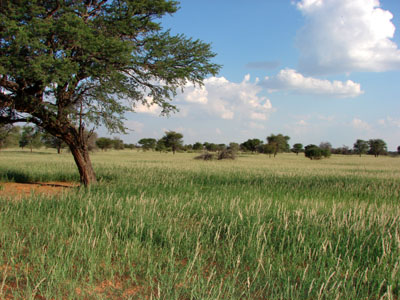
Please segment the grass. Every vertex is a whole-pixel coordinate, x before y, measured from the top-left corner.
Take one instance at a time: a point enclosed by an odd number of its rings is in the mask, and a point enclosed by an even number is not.
[[[81,189],[52,199],[36,196],[20,201],[0,200],[0,298],[38,299],[400,299],[400,207],[399,203],[400,159],[384,157],[335,156],[322,161],[311,161],[299,155],[285,154],[272,158],[261,155],[243,155],[234,161],[197,161],[192,158],[197,154],[177,154],[141,153],[133,151],[94,152],[92,158],[100,183],[88,189]],[[1,181],[77,181],[79,177],[70,154],[57,155],[46,151],[31,154],[18,151],[2,151],[0,155]]]

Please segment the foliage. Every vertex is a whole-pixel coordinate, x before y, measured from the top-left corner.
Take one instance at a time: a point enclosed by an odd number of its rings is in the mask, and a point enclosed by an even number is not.
[[[260,144],[257,149],[259,153],[268,154],[269,156],[269,157],[276,152],[276,148],[275,145],[271,144]]]
[[[156,145],[155,150],[161,152],[166,152],[168,150],[165,144],[165,140],[162,138],[158,140],[157,141]]]
[[[49,148],[53,148],[57,149],[57,153],[60,154],[62,149],[63,149],[67,147],[67,144],[60,139],[50,134],[45,132],[42,136],[41,138],[44,145]]]
[[[112,139],[104,137],[101,137],[97,139],[96,143],[97,147],[104,151],[105,151],[112,148],[113,144],[113,143]]]
[[[215,55],[211,50],[209,44],[180,35],[172,35],[170,31],[164,30],[157,20],[167,14],[174,14],[178,8],[178,2],[165,0],[149,1],[112,0],[74,1],[1,1],[0,9],[0,123],[31,122],[68,144],[80,172],[81,181],[88,184],[97,180],[90,161],[84,131],[91,126],[97,127],[103,125],[112,133],[125,131],[124,123],[124,113],[133,110],[139,105],[158,105],[164,115],[177,110],[170,102],[179,88],[183,88],[189,83],[200,85],[207,76],[218,72],[219,66],[210,62]]]
[[[272,134],[271,135],[267,137],[267,142],[274,147],[274,155],[275,157],[277,153],[282,152],[288,152],[290,151],[290,147],[288,143],[288,142],[290,138],[289,136],[285,136],[281,134],[276,135]]]
[[[38,148],[42,146],[43,145],[41,141],[41,134],[40,130],[36,127],[28,126],[24,126],[22,129],[22,133],[20,138],[19,145],[22,149],[23,148],[27,146],[29,147],[31,152],[33,151],[33,148]]]
[[[183,146],[183,135],[174,131],[166,131],[165,134],[162,139],[165,146],[167,148],[172,149],[170,150],[174,153],[173,154]]]
[[[218,145],[214,143],[210,143],[206,142],[203,144],[205,149],[210,152],[214,152],[218,151]]]
[[[213,160],[215,157],[215,155],[211,153],[207,152],[205,152],[195,157],[194,159],[199,160],[204,160],[208,161],[209,160]]]
[[[322,150],[317,146],[313,144],[312,144],[305,146],[305,152],[304,152],[306,157],[310,158],[312,160],[318,160],[322,158],[323,154]]]
[[[360,155],[360,158],[362,154],[366,154],[369,150],[369,142],[364,140],[358,139],[357,140],[353,146],[354,152]]]
[[[369,145],[369,153],[372,154],[376,157],[380,156],[378,155],[383,155],[387,153],[387,149],[386,142],[385,142],[381,139],[371,139],[368,141]]]
[[[18,146],[20,137],[20,127],[18,126],[14,126],[10,124],[0,124],[0,150],[7,147],[14,146]]]
[[[139,140],[138,143],[139,144],[141,145],[142,150],[146,151],[149,150],[154,150],[156,146],[157,140],[153,138],[143,138]]]
[[[244,151],[249,151],[253,152],[253,153],[257,151],[258,147],[264,142],[259,139],[255,138],[253,139],[249,139],[240,145],[241,149]]]
[[[235,153],[239,152],[240,148],[240,145],[238,143],[232,142],[230,144],[229,142],[229,147],[227,148]]]
[[[229,159],[234,160],[236,157],[236,152],[230,149],[224,149],[218,153],[217,158],[218,160]]]
[[[196,151],[203,150],[204,148],[202,143],[198,142],[197,142],[193,144],[192,149]]]
[[[299,143],[295,143],[297,144],[294,144],[291,151],[295,153],[296,153],[297,156],[298,154],[299,153],[304,151],[303,144]]]
[[[112,147],[116,150],[123,150],[124,148],[124,144],[122,140],[120,138],[114,137],[112,140]]]

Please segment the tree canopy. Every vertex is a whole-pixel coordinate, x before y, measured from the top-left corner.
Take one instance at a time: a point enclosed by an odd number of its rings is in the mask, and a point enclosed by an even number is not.
[[[183,87],[189,82],[200,85],[208,74],[216,74],[220,66],[210,62],[215,55],[211,50],[209,44],[180,35],[172,35],[169,30],[164,30],[156,20],[167,14],[175,13],[179,7],[177,1],[159,0],[155,1],[143,0],[96,0],[88,1],[66,0],[22,0],[18,1],[2,1],[0,7],[0,123],[7,124],[22,122],[33,123],[66,143],[71,150],[80,173],[82,182],[86,184],[97,181],[88,154],[86,138],[84,132],[87,127],[104,125],[111,133],[124,131],[124,112],[133,110],[139,105],[159,105],[164,115],[177,109],[170,102],[176,94],[177,89]]]
[[[379,155],[386,154],[387,150],[387,147],[386,142],[385,142],[381,139],[371,139],[368,141],[369,145],[369,153],[375,155],[373,156],[378,157]]]
[[[360,140],[362,139],[357,139],[353,146],[354,152],[360,155],[361,158],[361,155],[367,153],[369,149],[369,145],[368,141]]]
[[[276,135],[272,134],[271,135],[267,137],[267,142],[274,147],[274,155],[275,157],[278,152],[288,152],[290,151],[290,147],[288,143],[288,142],[290,138],[289,136],[285,136],[281,134]]]
[[[162,139],[165,146],[167,148],[171,149],[171,151],[172,151],[174,155],[176,151],[182,147],[183,143],[183,135],[174,131],[167,131],[163,137]]]

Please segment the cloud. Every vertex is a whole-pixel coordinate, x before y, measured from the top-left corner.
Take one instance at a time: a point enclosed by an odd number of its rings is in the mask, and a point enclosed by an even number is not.
[[[346,73],[361,71],[372,71],[376,72],[392,70],[400,70],[400,51],[397,45],[391,40],[394,36],[395,26],[391,21],[393,17],[392,13],[381,8],[379,0],[302,0],[297,3],[297,7],[302,13],[307,21],[305,25],[297,34],[297,45],[300,51],[299,70],[307,74],[323,74]]]
[[[360,119],[356,118],[354,118],[351,123],[352,126],[356,129],[365,130],[369,130],[371,128],[369,124],[365,122]]]
[[[147,105],[145,104],[139,103],[135,103],[132,108],[134,112],[141,113],[143,113],[153,115],[160,115],[161,113],[161,109],[158,105],[154,104]],[[152,103],[151,99],[147,99],[148,103]]]
[[[378,120],[378,124],[382,126],[389,127],[395,127],[400,128],[400,119],[393,118],[389,116],[385,118],[387,119],[382,119]]]
[[[268,88],[271,92],[275,91],[286,90],[301,94],[327,95],[328,96],[343,98],[356,97],[363,93],[359,84],[349,80],[345,82],[339,81],[335,81],[323,80],[311,77],[306,77],[292,69],[283,69],[275,77],[265,77],[264,81],[259,82],[261,86]]]
[[[202,87],[187,84],[183,93],[178,94],[176,101],[179,102],[178,107],[184,109],[188,116],[195,114],[206,114],[227,120],[237,120],[242,119],[247,120],[264,121],[268,119],[270,113],[274,110],[269,99],[259,95],[263,88],[257,85],[257,79],[254,83],[250,81],[250,75],[246,75],[243,81],[239,83],[232,82],[223,77],[211,77],[204,80]]]
[[[134,121],[127,121],[126,120],[125,125],[129,130],[132,130],[138,133],[142,133],[143,132],[144,124],[140,122]]]
[[[253,69],[269,70],[277,68],[280,64],[278,61],[258,61],[256,62],[250,62],[245,65],[246,68]]]

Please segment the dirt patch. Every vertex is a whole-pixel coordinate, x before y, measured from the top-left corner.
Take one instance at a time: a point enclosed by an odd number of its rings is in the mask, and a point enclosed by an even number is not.
[[[6,197],[16,199],[20,199],[24,197],[28,197],[33,194],[40,195],[45,195],[49,196],[60,195],[65,192],[72,189],[72,188],[79,187],[79,183],[63,182],[48,182],[26,183],[14,183],[7,182],[3,183],[0,183],[0,197]]]

